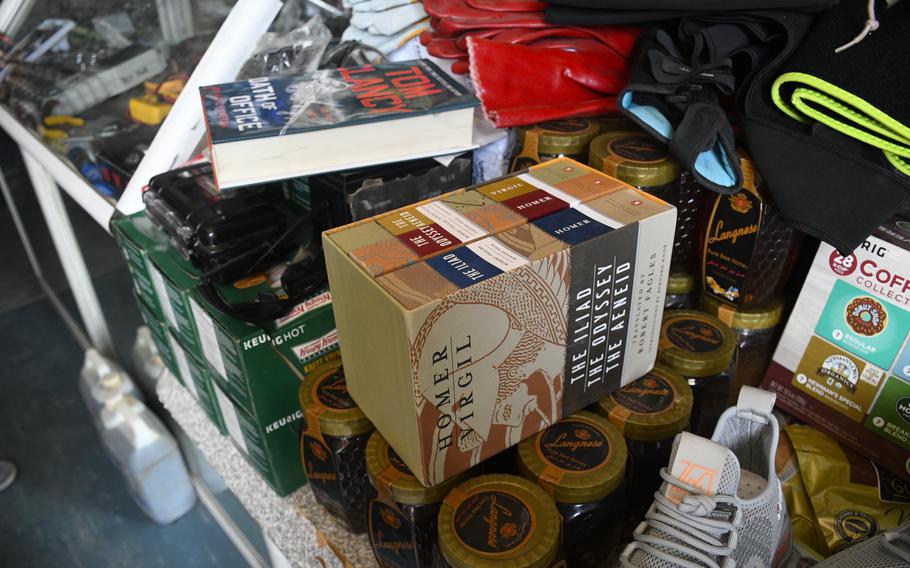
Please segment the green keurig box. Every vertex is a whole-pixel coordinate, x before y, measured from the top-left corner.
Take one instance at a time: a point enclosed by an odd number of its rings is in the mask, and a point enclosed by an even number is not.
[[[213,379],[215,398],[227,432],[233,442],[278,494],[284,496],[306,482],[299,455],[299,423],[301,415],[297,397],[300,382],[307,372],[322,363],[339,357],[331,302],[327,292],[321,292],[300,303],[288,316],[270,324],[273,330],[243,322],[218,310],[197,289],[190,292],[190,309],[196,325],[201,351]],[[219,288],[223,299],[228,303],[252,300],[260,283],[247,283]]]
[[[170,343],[167,325],[160,320],[153,309],[149,306],[140,298],[136,298],[140,313],[145,323],[149,329],[153,341],[166,368],[182,382],[176,360],[173,353]]]
[[[190,393],[208,417],[223,435],[227,434],[215,393],[210,371],[207,366],[182,345],[174,329],[170,329],[168,334],[170,345],[178,372],[177,375],[183,385]]]
[[[112,220],[110,225],[111,231],[121,250],[131,275],[136,293],[152,312],[156,320],[164,321],[164,315],[150,270],[148,254],[153,251],[163,251],[169,248],[168,237],[151,223],[143,211],[129,216],[123,217]]]
[[[148,262],[148,273],[158,297],[164,322],[173,330],[180,342],[193,356],[199,359],[203,357],[190,304],[190,292],[200,284],[200,273],[172,247],[165,250],[150,251],[147,256]]]

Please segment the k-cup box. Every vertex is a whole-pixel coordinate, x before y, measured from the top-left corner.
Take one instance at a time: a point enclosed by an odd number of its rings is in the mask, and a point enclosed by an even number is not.
[[[820,247],[765,377],[765,387],[778,393],[777,404],[785,410],[823,430],[847,446],[910,480],[910,278],[910,222],[896,218],[881,226],[852,253],[844,255],[825,243]]]

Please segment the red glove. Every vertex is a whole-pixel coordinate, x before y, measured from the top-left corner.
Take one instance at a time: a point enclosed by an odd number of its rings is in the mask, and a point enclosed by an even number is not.
[[[431,23],[435,33],[439,35],[454,36],[460,33],[477,29],[523,27],[545,27],[549,26],[545,20],[542,12],[514,12],[483,10],[475,8],[467,4],[466,0],[424,0],[424,7],[428,14],[432,16]]]
[[[587,116],[617,111],[616,96],[626,84],[628,64],[624,57],[613,53],[573,52],[523,45],[516,45],[469,37],[467,41],[471,76],[488,119],[498,128],[533,124],[548,120],[577,116]]]
[[[483,10],[498,12],[502,11],[507,12],[540,12],[544,11],[547,5],[546,3],[533,0],[467,0],[467,4],[472,7]]]

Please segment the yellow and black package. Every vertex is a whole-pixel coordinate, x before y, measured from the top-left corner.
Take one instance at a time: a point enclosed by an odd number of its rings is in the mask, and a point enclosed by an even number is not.
[[[892,529],[910,520],[910,484],[839,444],[830,437],[811,427],[802,425],[790,425],[785,428],[797,456],[800,480],[811,505],[820,535],[827,550],[818,550],[822,555],[832,554],[875,535]],[[797,531],[796,518],[801,526],[809,516],[791,477],[785,484],[788,508],[795,521],[794,527]],[[811,546],[809,538],[797,532],[796,536]]]
[[[791,519],[794,541],[800,542],[823,556],[829,556],[827,544],[820,528],[810,499],[802,480],[796,451],[785,429],[780,435],[776,458],[776,470],[781,483],[787,506],[787,510]]]

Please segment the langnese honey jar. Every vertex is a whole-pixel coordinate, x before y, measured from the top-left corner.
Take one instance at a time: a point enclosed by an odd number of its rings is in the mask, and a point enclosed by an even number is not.
[[[583,568],[594,568],[602,565],[618,545],[626,512],[627,496],[624,485],[627,460],[627,445],[618,429],[603,417],[588,411],[581,411],[567,417],[556,424],[523,441],[519,446],[519,469],[523,477],[535,482],[551,494],[562,517],[563,529],[563,547],[568,566]]]
[[[303,418],[301,437],[301,456],[306,476],[317,502],[338,519],[353,533],[366,532],[366,510],[368,499],[372,492],[366,469],[365,450],[369,438],[374,429],[373,425],[358,407],[349,394],[340,361],[315,369],[299,387],[299,397]]]

